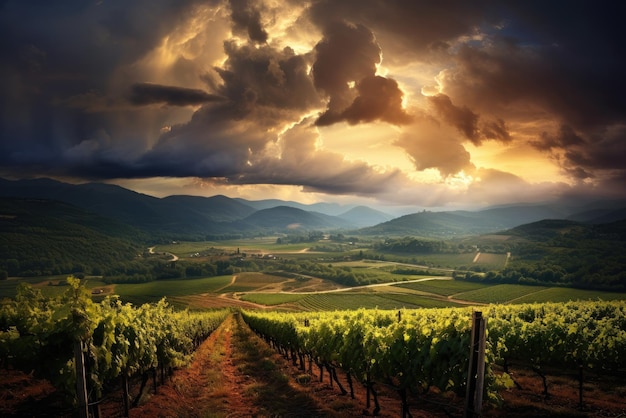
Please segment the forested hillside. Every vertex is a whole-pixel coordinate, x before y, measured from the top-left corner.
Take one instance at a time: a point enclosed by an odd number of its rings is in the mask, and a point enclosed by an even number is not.
[[[546,220],[520,226],[500,234],[511,237],[499,245],[510,251],[512,255],[507,267],[498,272],[490,271],[483,275],[478,274],[464,273],[466,279],[477,281],[507,283],[538,284],[557,285],[620,291],[626,291],[626,220],[597,225],[589,225],[572,221],[556,220]]]
[[[48,200],[0,198],[0,273],[3,277],[16,275],[25,276],[50,275],[73,273],[101,274],[105,269],[134,259],[141,250],[140,243],[147,239],[143,233],[127,225],[82,210],[64,203]]]

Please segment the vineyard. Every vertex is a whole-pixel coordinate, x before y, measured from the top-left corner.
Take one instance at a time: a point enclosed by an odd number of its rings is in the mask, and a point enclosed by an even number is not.
[[[244,320],[270,344],[305,371],[317,366],[321,377],[327,370],[330,381],[335,381],[343,393],[347,393],[336,377],[335,368],[346,371],[350,392],[353,392],[353,379],[367,387],[377,410],[376,385],[390,385],[396,389],[402,402],[403,416],[408,416],[408,393],[427,393],[430,389],[462,395],[466,389],[471,328],[471,308],[452,308],[390,311],[370,310],[285,314],[244,311]],[[626,368],[626,305],[622,302],[586,302],[584,303],[485,306],[483,312],[488,318],[488,332],[486,356],[485,399],[496,404],[500,401],[499,390],[517,384],[507,372],[511,363],[528,365],[544,379],[544,395],[549,396],[547,382],[542,370],[547,366],[579,372],[579,405],[583,405],[584,370],[605,374],[623,374]],[[501,366],[502,372],[494,372],[494,365]]]
[[[82,405],[96,416],[99,404],[111,391],[123,392],[124,416],[138,404],[149,386],[157,393],[157,382],[166,383],[173,370],[187,365],[196,349],[229,315],[229,311],[193,312],[173,310],[165,301],[135,307],[111,297],[94,304],[90,294],[77,279],[69,278],[66,293],[56,298],[44,298],[37,290],[26,285],[20,286],[16,299],[0,306],[0,367],[4,370],[22,370],[48,380],[66,397],[65,410],[58,411],[60,416]],[[450,394],[458,399],[467,394],[473,308],[438,308],[389,310],[363,309],[348,311],[286,313],[243,310],[240,315],[246,324],[300,372],[298,379],[316,375],[349,399],[363,387],[367,391],[363,408],[384,416],[390,411],[381,411],[380,393],[394,393],[403,416],[412,416],[410,410],[432,394]],[[542,396],[550,397],[549,372],[556,370],[575,375],[579,382],[578,405],[582,409],[585,403],[585,384],[589,376],[616,376],[622,384],[626,365],[626,302],[589,302],[483,306],[480,311],[487,320],[483,400],[494,409],[503,404],[502,393],[521,385],[509,368],[521,365],[534,372],[543,382]],[[130,395],[127,384],[130,379],[140,383],[135,395]],[[261,357],[262,368],[270,367],[269,361]]]
[[[97,406],[106,393],[119,385],[125,389],[125,409],[129,410],[128,379],[134,376],[142,376],[141,394],[151,377],[155,391],[159,375],[162,383],[172,369],[186,364],[194,350],[226,317],[227,311],[192,313],[185,311],[175,311],[163,300],[155,304],[134,307],[115,298],[107,298],[97,304],[92,301],[90,292],[76,279],[69,277],[67,290],[63,296],[51,299],[42,297],[38,291],[26,285],[20,285],[16,299],[13,303],[4,304],[0,309],[0,367],[22,370],[48,380],[66,397],[66,405],[71,408],[87,408],[87,403]]]

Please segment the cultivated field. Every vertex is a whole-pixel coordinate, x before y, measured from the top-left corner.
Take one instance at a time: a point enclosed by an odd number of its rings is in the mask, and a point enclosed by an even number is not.
[[[311,243],[277,244],[277,236],[214,242],[180,242],[157,246],[152,249],[156,254],[167,253],[177,256],[182,263],[204,262],[211,257],[246,254],[247,258],[253,260],[270,254],[276,258],[306,260],[338,268],[348,269],[366,283],[372,284],[350,288],[316,276],[315,273],[278,275],[259,272],[244,272],[212,277],[161,280],[134,284],[105,284],[100,277],[86,277],[86,286],[92,291],[96,300],[116,293],[122,300],[138,304],[158,301],[165,296],[173,306],[195,309],[237,307],[289,310],[327,310],[369,308],[390,309],[492,304],[496,303],[561,302],[572,300],[615,300],[626,299],[626,294],[556,287],[503,284],[490,284],[452,280],[453,267],[479,265],[490,268],[503,268],[507,255],[470,252],[459,254],[419,254],[412,257],[417,263],[382,260],[361,259],[346,261],[345,255],[354,254],[354,248],[342,255],[331,253],[310,251]],[[57,296],[65,291],[65,276],[0,280],[0,298],[15,296],[17,283],[24,281],[39,289],[44,296]],[[413,270],[432,274],[409,274]]]

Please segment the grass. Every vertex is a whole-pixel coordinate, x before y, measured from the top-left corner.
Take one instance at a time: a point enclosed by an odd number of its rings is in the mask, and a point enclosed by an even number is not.
[[[626,300],[626,294],[622,293],[587,290],[558,287],[550,287],[537,292],[531,293],[510,301],[514,303],[526,303],[561,302],[565,302],[579,300],[603,300],[607,301],[614,300]]]
[[[155,247],[154,252],[169,252],[177,255],[180,257],[187,257],[195,253],[199,253],[209,250],[222,250],[226,252],[236,252],[238,249],[240,253],[269,253],[298,252],[311,246],[315,243],[279,244],[276,243],[277,237],[262,237],[260,238],[253,238],[234,240],[215,241],[193,242],[178,242],[174,244],[159,245]]]
[[[357,290],[339,293],[301,294],[291,294],[284,291],[302,288],[322,290],[333,283],[317,279],[295,280],[259,272],[236,273],[236,281],[232,283],[233,275],[189,279],[174,279],[135,284],[107,285],[97,277],[90,277],[85,281],[88,289],[109,287],[125,301],[138,304],[155,302],[167,296],[171,304],[182,308],[193,304],[184,298],[194,298],[205,301],[207,293],[215,298],[224,293],[242,293],[241,300],[268,306],[288,305],[290,309],[315,310],[331,310],[369,308],[389,309],[454,306],[454,302],[444,299],[448,297],[478,304],[501,303],[562,302],[573,300],[626,300],[626,293],[616,293],[556,287],[503,284],[496,285],[452,280],[432,280],[406,284],[404,280],[422,277],[410,275],[394,275],[389,272],[398,265],[390,262],[353,261],[336,263],[332,265],[350,267],[355,274],[364,277],[363,282],[380,283],[390,283],[389,287],[377,287],[370,290]],[[67,275],[32,278],[11,278],[0,282],[0,299],[15,297],[17,284],[25,282],[40,290],[45,296],[52,297],[62,294],[68,288],[64,285]],[[108,293],[93,296],[97,302]]]
[[[155,281],[138,284],[119,284],[115,286],[115,293],[119,294],[122,300],[127,300],[136,303],[144,303],[157,301],[163,297],[170,296],[181,296],[204,293],[210,293],[229,285],[232,279],[232,275],[193,279],[176,279]]]
[[[429,280],[429,281],[414,283],[401,283],[394,286],[424,292],[432,293],[443,296],[449,296],[461,293],[489,287],[490,285],[478,283],[453,280]]]
[[[455,298],[480,303],[506,303],[529,295],[530,294],[538,292],[547,288],[540,286],[529,286],[510,284],[498,284],[500,285],[487,286],[455,295]]]
[[[476,263],[472,263],[475,265],[479,265],[487,269],[492,269],[497,270],[503,268],[505,264],[507,258],[506,254],[485,253],[481,253]]]
[[[320,311],[349,310],[362,308],[371,309],[392,309],[455,306],[454,304],[416,295],[402,295],[394,294],[394,295],[375,293],[371,294],[365,293],[351,293],[341,292],[343,293],[312,294],[294,303],[294,305],[306,311]]]
[[[282,304],[296,302],[308,296],[301,294],[277,293],[248,293],[241,296],[242,300],[250,302],[264,305],[269,306],[281,305]]]

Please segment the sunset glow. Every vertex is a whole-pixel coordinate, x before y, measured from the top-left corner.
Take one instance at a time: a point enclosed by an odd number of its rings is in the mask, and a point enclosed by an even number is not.
[[[553,199],[568,195],[592,197],[625,197],[626,189],[626,103],[623,88],[623,40],[611,32],[617,12],[610,7],[585,3],[577,9],[564,2],[550,2],[538,10],[531,4],[447,2],[440,5],[401,2],[339,1],[291,2],[234,0],[129,2],[110,1],[36,5],[24,1],[8,0],[0,4],[0,27],[4,58],[0,67],[3,96],[0,129],[0,176],[8,178],[50,177],[78,182],[95,181],[113,183],[155,196],[186,194],[209,196],[219,194],[250,199],[278,198],[308,202],[321,201],[420,208],[473,207]]]

